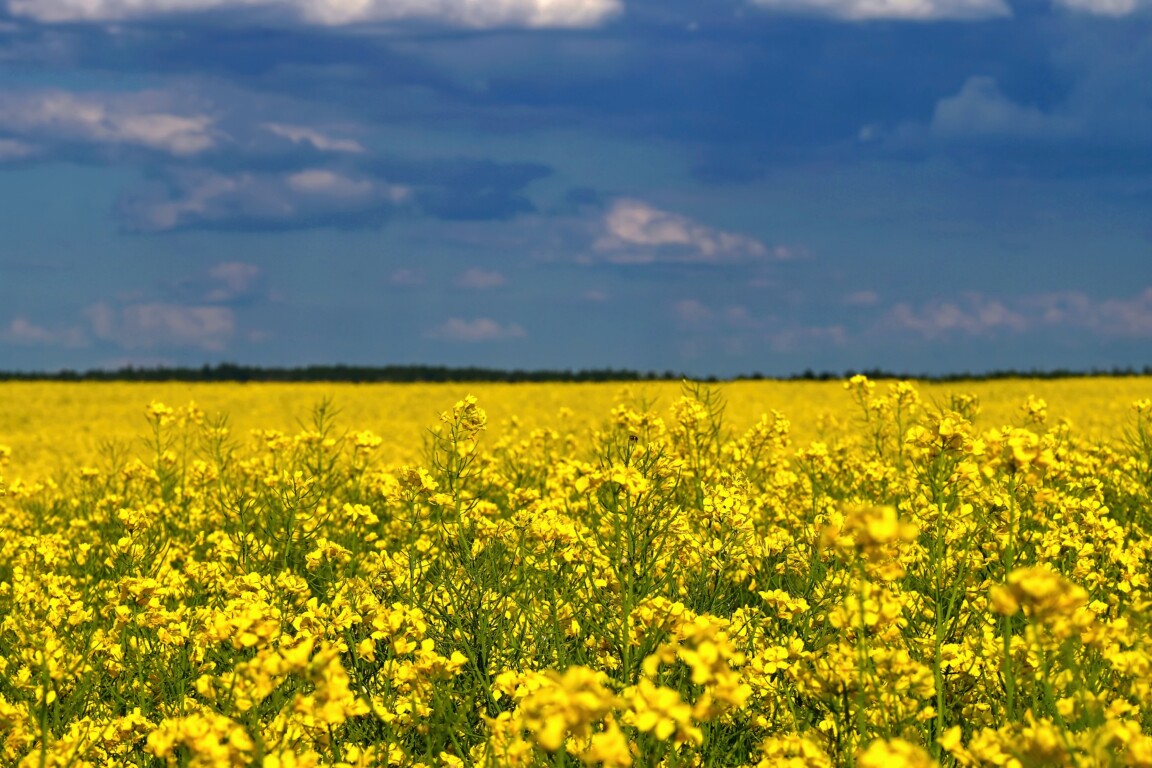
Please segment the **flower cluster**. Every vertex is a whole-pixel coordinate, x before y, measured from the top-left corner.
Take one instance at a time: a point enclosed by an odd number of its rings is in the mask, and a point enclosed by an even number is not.
[[[840,386],[751,383],[714,388],[689,383],[660,411],[634,390],[612,401],[598,388],[493,389],[485,399],[453,396],[423,437],[365,414],[390,412],[382,397],[444,397],[442,388],[357,389],[352,430],[338,428],[326,402],[296,431],[272,416],[248,433],[194,405],[133,405],[144,439],[94,452],[65,442],[72,426],[44,426],[37,439],[74,463],[64,469],[25,458],[35,441],[1,434],[0,439],[0,766],[259,766],[263,768],[650,766],[1152,766],[1152,405],[1145,380],[1093,382],[1115,394],[1106,406],[1080,383],[998,382],[974,394],[856,376]],[[557,405],[587,395],[604,419]],[[244,390],[225,390],[245,419]],[[90,427],[115,437],[120,417]]]

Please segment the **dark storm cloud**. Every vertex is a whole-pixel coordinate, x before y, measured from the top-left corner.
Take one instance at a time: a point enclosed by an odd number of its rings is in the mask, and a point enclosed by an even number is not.
[[[1127,75],[1149,63],[1150,35],[1146,16],[1099,23],[1035,4],[1017,7],[1013,17],[925,24],[888,20],[862,24],[776,13],[746,2],[659,4],[645,0],[628,4],[626,14],[599,28],[532,30],[396,26],[376,28],[289,24],[245,25],[223,12],[167,18],[145,17],[111,31],[87,24],[48,28],[70,38],[75,65],[202,80],[200,87],[217,95],[223,125],[252,98],[264,108],[290,113],[309,106],[331,120],[499,132],[580,125],[634,137],[662,137],[684,145],[699,180],[717,183],[753,181],[779,165],[821,157],[848,161],[874,150],[882,137],[887,155],[896,158],[955,152],[977,166],[981,156],[995,157],[998,146],[1021,144],[1020,134],[960,136],[935,122],[941,104],[962,95],[976,77],[993,83],[1005,100],[1050,114],[1079,111],[1107,129],[1103,147],[1100,133],[1090,129],[1097,166],[1109,164],[1109,147],[1124,138],[1150,135],[1124,116],[1147,111],[1148,85]],[[1043,136],[1026,138],[1038,169],[1060,162],[1043,151]],[[463,209],[447,201],[434,207]]]
[[[1071,63],[1053,52],[1065,28],[1079,22],[1034,9],[1020,18],[964,23],[914,24],[891,22],[848,24],[762,13],[726,14],[691,14],[681,7],[675,23],[640,17],[631,8],[622,22],[596,34],[554,33],[544,36],[497,32],[446,39],[394,44],[441,72],[454,89],[436,92],[429,119],[497,130],[579,124],[639,139],[658,137],[676,142],[688,150],[699,179],[714,182],[745,182],[760,178],[775,166],[824,158],[836,161],[867,157],[874,140],[908,125],[929,126],[941,101],[957,95],[973,77],[990,77],[1009,98],[1020,98],[1042,110],[1059,110],[1076,90],[1091,59]],[[1122,92],[1141,87],[1122,77],[1102,77]],[[910,149],[887,147],[892,156]]]
[[[1017,61],[1002,69],[983,62],[970,63],[967,76],[933,98],[930,113],[902,121],[870,124],[861,139],[866,149],[885,157],[916,160],[934,156],[948,156],[975,176],[1012,176],[1038,179],[1098,177],[1108,175],[1146,175],[1152,171],[1152,80],[1134,73],[1152,71],[1152,15],[1138,14],[1120,21],[1058,14],[1038,19],[1032,28],[1044,47],[1035,55],[1043,57],[1047,71],[1034,69],[1030,76]]]
[[[1145,13],[1115,21],[1070,14],[1043,3],[1016,4],[1013,16],[925,24],[894,20],[847,23],[783,13],[777,3],[728,0],[702,8],[698,3],[634,0],[625,14],[600,27],[546,30],[397,24],[384,27],[305,24],[221,2],[185,3],[209,9],[200,15],[128,14],[129,24],[30,25],[28,5],[7,35],[14,44],[52,36],[59,58],[75,66],[194,82],[180,98],[210,97],[216,112],[193,109],[187,119],[211,118],[215,133],[214,164],[287,169],[318,163],[328,150],[304,140],[268,136],[251,114],[260,109],[280,125],[306,109],[330,122],[359,123],[361,138],[377,127],[400,126],[497,132],[579,125],[635,138],[660,137],[681,144],[698,181],[747,184],[783,165],[816,160],[915,159],[948,154],[978,175],[1005,168],[1028,173],[1074,175],[1147,167],[1130,150],[1152,145],[1152,81],[1131,74],[1152,69],[1152,21]],[[126,154],[158,150],[155,142],[93,142],[61,134],[47,153],[27,138],[43,126],[11,124],[19,104],[0,125],[0,161],[23,162],[33,158],[115,162]],[[509,203],[495,180],[492,192],[460,199],[447,188],[424,196],[427,210],[445,217],[498,217],[528,209],[526,200]],[[114,16],[135,5],[109,1],[95,4]],[[925,6],[940,11],[978,5],[942,2]],[[61,0],[57,5],[73,14],[87,5]],[[294,144],[289,153],[273,139]]]
[[[887,23],[855,25],[763,13],[743,2],[660,5],[634,2],[617,22],[597,30],[390,30],[385,35],[322,27],[251,27],[208,23],[213,17],[189,17],[184,24],[133,23],[110,33],[95,27],[71,27],[74,64],[156,74],[221,76],[268,93],[309,97],[376,119],[467,119],[476,126],[507,127],[509,113],[518,122],[564,124],[576,116],[608,128],[706,143],[811,145],[853,137],[864,122],[891,122],[927,114],[935,100],[971,76],[967,63],[977,61],[992,75],[1009,70],[1037,81],[1047,81],[1051,72],[1037,62],[1035,29],[1006,22],[926,25]],[[393,87],[425,90],[429,98],[398,104]]]
[[[268,93],[305,94],[324,97],[396,87],[423,87],[450,93],[455,87],[451,79],[419,58],[393,50],[389,37],[358,34],[346,30],[319,28],[217,26],[198,18],[196,24],[132,24],[110,33],[105,28],[81,26],[43,32],[57,36],[58,47],[67,50],[73,67],[96,67],[128,74],[144,73],[181,78],[195,77],[220,78]]]

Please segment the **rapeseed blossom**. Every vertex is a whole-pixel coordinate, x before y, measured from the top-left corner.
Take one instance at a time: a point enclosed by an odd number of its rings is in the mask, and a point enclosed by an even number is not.
[[[396,446],[402,416],[373,402],[344,429],[324,402],[302,426],[266,413],[251,431],[162,391],[133,405],[144,440],[88,452],[67,432],[45,431],[68,459],[62,470],[24,459],[31,443],[15,433],[0,438],[0,764],[16,766],[258,766],[276,768],[731,765],[736,766],[1152,766],[1152,405],[1145,380],[1096,382],[1125,396],[1103,407],[1078,383],[1002,382],[973,394],[855,376],[843,385],[733,385],[722,391],[689,383],[660,410],[640,386],[601,402],[595,418],[558,403],[600,390],[553,388],[538,406],[519,389],[512,419],[498,398],[429,391],[451,406],[403,451]]]

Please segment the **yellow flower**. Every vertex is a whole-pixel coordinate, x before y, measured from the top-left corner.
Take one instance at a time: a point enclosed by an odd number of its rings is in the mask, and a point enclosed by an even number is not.
[[[587,764],[598,763],[604,768],[626,768],[632,765],[633,760],[630,743],[613,718],[609,717],[605,719],[605,726],[603,731],[595,733],[591,738],[589,748],[581,753],[580,759]]]
[[[799,734],[783,734],[765,739],[759,746],[761,757],[755,768],[832,768],[832,762],[827,753],[816,743],[806,736]]]
[[[858,757],[856,764],[859,768],[932,768],[938,765],[923,748],[902,739],[897,738],[886,741],[882,740],[873,741]]]
[[[470,394],[454,405],[451,413],[441,413],[441,421],[451,424],[456,424],[466,438],[474,440],[478,432],[487,429],[487,414],[478,404],[476,396]]]
[[[846,510],[846,526],[855,533],[857,544],[864,552],[872,552],[888,544],[903,541],[914,541],[918,533],[916,525],[901,519],[895,507],[888,505],[853,507]]]
[[[994,586],[990,593],[991,605],[996,612],[1005,615],[1012,615],[1022,609],[1027,616],[1042,622],[1049,622],[1058,618],[1069,618],[1077,611],[1087,605],[1088,596],[1086,591],[1046,565],[1039,565],[1015,569],[1008,577],[1006,584]]]
[[[1028,421],[1041,426],[1047,419],[1048,413],[1047,414],[1048,404],[1044,399],[1029,395],[1026,401],[1021,407],[1024,412]]]
[[[608,474],[608,478],[630,496],[639,496],[645,493],[649,488],[649,483],[646,477],[634,466],[626,466],[616,463]]]
[[[174,409],[158,401],[154,400],[149,403],[146,409],[146,416],[150,420],[161,426],[171,423],[174,419]]]
[[[549,752],[558,750],[569,734],[586,740],[590,737],[593,724],[599,721],[616,706],[617,698],[606,686],[607,678],[605,674],[582,666],[572,666],[562,674],[547,672],[545,684],[528,694],[521,702],[517,712],[525,727],[541,747]]]
[[[693,743],[699,745],[703,740],[703,731],[692,721],[692,707],[684,701],[677,690],[657,685],[643,677],[636,686],[625,693],[629,707],[624,716],[624,722],[643,732],[652,732],[659,739],[666,740],[674,736],[676,743]]]
[[[235,765],[248,763],[255,749],[254,743],[243,727],[226,717],[212,712],[190,714],[179,718],[165,719],[147,738],[147,750],[173,766],[178,764],[179,747],[184,747],[190,755],[189,765],[195,768],[229,768]]]

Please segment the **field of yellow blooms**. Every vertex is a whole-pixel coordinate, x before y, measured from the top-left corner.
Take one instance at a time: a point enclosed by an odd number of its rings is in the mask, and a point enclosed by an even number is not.
[[[474,387],[475,397],[449,385],[367,388],[329,403],[313,388],[208,387],[166,386],[6,384],[0,388],[0,763],[4,766],[717,766],[1152,766],[1152,381],[1140,378],[991,382],[966,389],[857,378],[838,383],[701,385]]]

